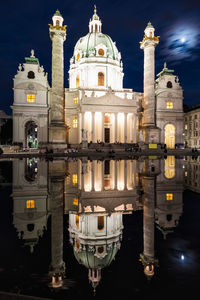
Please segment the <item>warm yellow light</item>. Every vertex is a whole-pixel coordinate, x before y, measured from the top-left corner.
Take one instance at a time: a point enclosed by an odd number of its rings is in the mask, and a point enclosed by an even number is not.
[[[72,123],[72,128],[77,128],[78,126],[78,121],[77,117],[74,117]]]
[[[73,205],[78,206],[78,198],[73,198]]]
[[[78,88],[80,83],[79,75],[77,75],[76,80],[76,88]]]
[[[28,94],[27,97],[27,102],[30,103],[35,103],[35,95],[33,94]]]
[[[77,181],[78,179],[77,174],[73,174],[72,177],[72,182],[74,186],[77,185]]]
[[[104,56],[104,50],[103,49],[99,49],[98,52],[98,53],[100,56]]]
[[[78,104],[78,97],[74,97],[73,99],[73,103],[76,104]]]
[[[169,109],[173,109],[173,102],[166,102],[166,108]]]
[[[99,72],[98,75],[98,86],[104,86],[105,77],[103,72]]]
[[[26,208],[30,209],[31,208],[35,208],[35,200],[27,200],[26,203]]]
[[[166,196],[166,200],[169,201],[173,200],[173,194],[171,193],[167,193]]]
[[[76,215],[76,225],[78,229],[79,226],[79,215]]]
[[[78,62],[80,58],[80,53],[78,53],[76,59]]]

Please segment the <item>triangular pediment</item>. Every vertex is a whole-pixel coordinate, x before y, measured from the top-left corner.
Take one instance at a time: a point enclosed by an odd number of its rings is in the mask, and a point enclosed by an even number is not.
[[[127,99],[127,98],[124,99],[117,96],[114,93],[110,92],[105,95],[98,97],[91,97],[83,98],[82,101],[83,106],[84,104],[89,105],[89,104],[94,105],[111,106],[135,106],[136,104],[135,100],[131,99]]]

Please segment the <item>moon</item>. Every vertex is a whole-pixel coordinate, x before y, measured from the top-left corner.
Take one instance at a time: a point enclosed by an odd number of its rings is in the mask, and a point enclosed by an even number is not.
[[[182,37],[181,40],[182,43],[184,43],[186,39],[184,38],[186,37]]]

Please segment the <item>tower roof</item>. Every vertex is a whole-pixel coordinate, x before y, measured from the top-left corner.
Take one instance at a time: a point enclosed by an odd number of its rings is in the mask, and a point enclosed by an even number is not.
[[[157,77],[159,77],[165,75],[172,75],[173,77],[173,74],[174,70],[171,70],[167,68],[166,62],[165,61],[163,69],[159,74],[158,72]]]
[[[146,28],[154,28],[150,21],[149,21]]]
[[[25,57],[26,64],[35,64],[39,65],[39,62],[38,57],[37,59],[34,55],[34,51],[32,48],[31,52],[31,56],[29,57]]]
[[[62,16],[59,10],[57,9],[54,15],[54,16],[58,16],[62,17]]]

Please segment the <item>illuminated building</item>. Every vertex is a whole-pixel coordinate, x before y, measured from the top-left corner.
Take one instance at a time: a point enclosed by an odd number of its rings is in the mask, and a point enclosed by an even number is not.
[[[199,105],[195,107],[194,107],[184,114],[184,137],[186,146],[194,148],[200,148],[200,107]]]
[[[183,99],[182,90],[177,77],[173,75],[173,71],[168,69],[165,65],[163,70],[158,74],[158,78],[155,82],[155,48],[159,41],[159,37],[154,35],[155,30],[150,21],[145,29],[145,34],[140,46],[144,51],[144,93],[123,88],[123,66],[121,55],[112,39],[102,32],[102,24],[95,7],[93,15],[89,23],[89,33],[78,40],[74,48],[73,56],[70,60],[69,77],[69,88],[64,88],[64,56],[63,45],[66,38],[66,27],[63,23],[63,18],[58,10],[53,17],[53,22],[49,29],[52,42],[52,88],[48,85],[47,77],[42,67],[32,51],[23,66],[20,64],[14,80],[13,125],[13,142],[23,144],[24,147],[35,148],[49,144],[65,148],[66,143],[77,145],[81,143],[102,141],[106,143],[131,143],[142,142],[149,144],[166,143],[168,148],[174,148],[175,143],[181,143],[183,138],[183,116],[182,103]],[[32,131],[36,129],[37,133]]]

